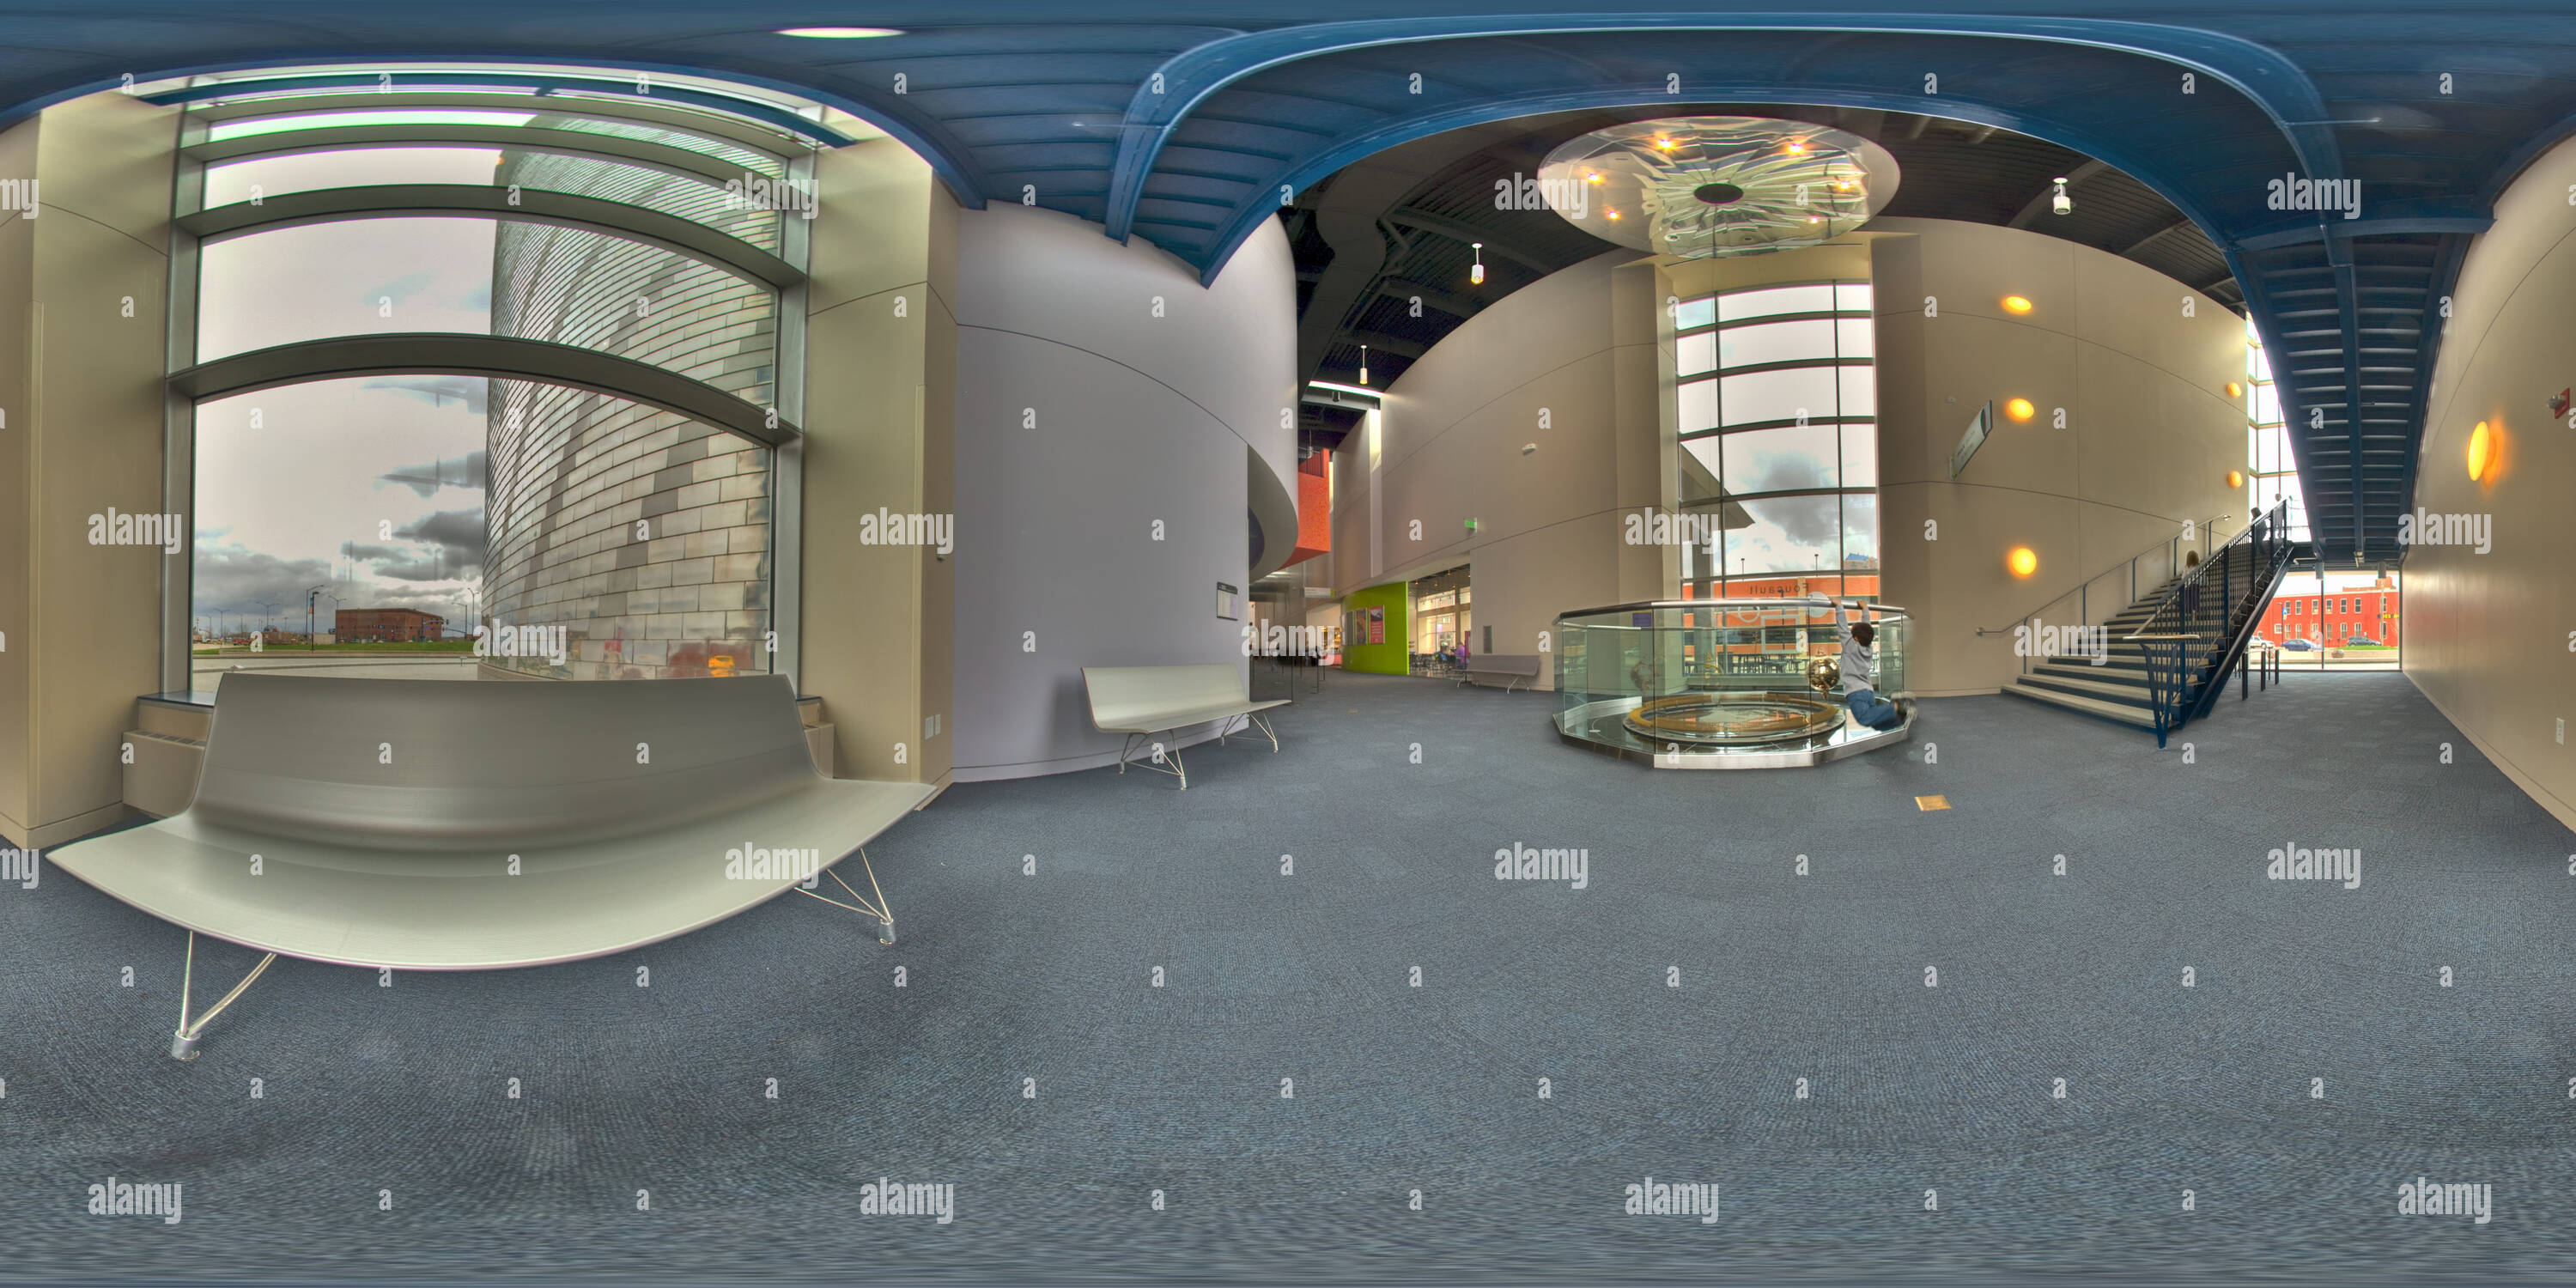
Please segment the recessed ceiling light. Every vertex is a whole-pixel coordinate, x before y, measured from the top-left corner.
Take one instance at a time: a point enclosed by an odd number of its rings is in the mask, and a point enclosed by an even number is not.
[[[793,37],[827,39],[859,39],[898,36],[906,33],[898,29],[875,27],[820,26],[783,29],[778,30],[774,34]]]

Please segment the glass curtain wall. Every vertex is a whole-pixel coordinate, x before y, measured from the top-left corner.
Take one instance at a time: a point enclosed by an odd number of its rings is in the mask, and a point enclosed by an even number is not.
[[[1814,592],[1874,597],[1879,586],[1873,294],[1868,282],[1827,281],[1742,289],[1681,301],[1675,307],[1682,512],[1693,526],[1682,556],[1682,594],[1689,598],[1790,598]]]

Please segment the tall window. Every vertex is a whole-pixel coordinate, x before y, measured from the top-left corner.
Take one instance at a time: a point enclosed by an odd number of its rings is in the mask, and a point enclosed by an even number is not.
[[[2293,539],[2305,540],[2310,536],[2294,459],[2290,451],[2282,409],[2268,360],[2251,319],[2246,322],[2248,387],[2250,501],[2255,515],[2267,512],[2284,498],[2289,499]]]
[[[1684,547],[1682,582],[1687,597],[1795,597],[1814,591],[1873,596],[1878,572],[1873,294],[1869,283],[1832,281],[1745,289],[1680,302],[1675,309],[1682,509],[1706,518],[1706,536]]]

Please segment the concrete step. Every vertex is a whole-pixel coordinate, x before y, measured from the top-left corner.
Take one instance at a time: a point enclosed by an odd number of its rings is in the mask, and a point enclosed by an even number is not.
[[[2101,718],[2122,724],[2153,730],[2153,718],[2145,709],[2064,692],[2016,684],[2004,687],[2003,692],[2029,700]]]

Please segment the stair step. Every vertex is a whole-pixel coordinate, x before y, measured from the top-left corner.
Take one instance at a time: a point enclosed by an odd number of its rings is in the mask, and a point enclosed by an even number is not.
[[[2034,668],[2029,674],[2053,674],[2082,679],[2086,678],[2118,682],[2131,682],[2144,683],[2147,669],[2137,664],[2123,664],[2116,659],[2099,667],[2091,665],[2089,660],[2071,659],[2051,659]]]
[[[2059,691],[2016,684],[2006,687],[2003,691],[2026,699],[2106,719],[2118,723],[2151,730],[2155,727],[2152,715],[2145,709]]]
[[[2032,675],[2019,678],[2018,685],[2064,693],[2110,702],[2146,708],[2151,702],[2149,690],[2143,681],[2127,684],[2111,681],[2090,680],[2053,675]]]

